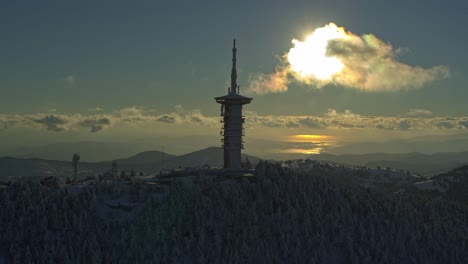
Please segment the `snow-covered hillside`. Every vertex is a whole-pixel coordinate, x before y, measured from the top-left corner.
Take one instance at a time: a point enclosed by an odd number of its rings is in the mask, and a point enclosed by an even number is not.
[[[468,204],[468,166],[462,166],[462,167],[448,171],[432,177],[429,180],[413,184],[418,190],[428,192],[432,192],[432,195],[435,195],[439,193],[444,197],[448,198],[452,200],[460,201]]]
[[[364,187],[388,191],[400,191],[413,183],[425,180],[426,178],[411,172],[389,168],[369,168],[361,166],[349,166],[320,161],[310,160],[295,160],[283,162],[280,166],[292,169],[296,171],[302,171],[314,175],[320,175],[345,183],[351,183],[358,184]]]
[[[36,184],[14,183],[0,190],[0,262],[11,263],[332,263],[464,263],[468,257],[468,207],[448,201],[421,197],[405,193],[388,193],[337,182],[325,172],[329,169],[332,177],[335,171],[354,171],[347,168],[334,168],[326,164],[313,165],[306,162],[302,165],[294,163],[280,165],[262,162],[258,165],[254,181],[240,178],[220,178],[211,181],[169,182],[151,187],[131,182],[91,182],[85,185],[51,189]],[[364,171],[363,175],[374,177],[372,173]],[[401,178],[390,174],[389,179]]]

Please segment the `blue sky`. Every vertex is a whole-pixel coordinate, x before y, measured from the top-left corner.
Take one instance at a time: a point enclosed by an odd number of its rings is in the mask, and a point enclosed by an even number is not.
[[[220,109],[212,99],[226,92],[230,71],[230,52],[232,37],[238,39],[238,68],[241,91],[256,74],[273,72],[280,56],[290,50],[292,38],[302,39],[316,28],[333,22],[356,35],[372,34],[401,51],[397,58],[401,63],[426,68],[441,65],[450,68],[450,77],[428,83],[418,89],[389,92],[366,92],[333,84],[320,89],[299,83],[291,83],[288,92],[254,96],[254,101],[245,109],[261,116],[325,116],[331,109],[344,114],[346,110],[361,116],[401,117],[416,109],[430,111],[432,117],[468,117],[466,102],[468,94],[468,53],[464,50],[468,45],[468,38],[463,27],[468,24],[466,16],[467,4],[462,1],[165,1],[45,1],[9,1],[0,5],[0,31],[2,35],[0,45],[0,113],[5,116],[39,120],[46,115],[87,116],[98,114],[116,116],[119,111],[133,107],[153,116],[177,112],[177,106],[207,117],[215,117]],[[41,130],[40,122],[33,122],[40,127],[8,125],[4,116],[1,144],[16,142],[18,132],[33,142],[47,143],[58,138],[64,141],[77,139],[105,140],[101,134],[70,128],[59,131]],[[131,128],[120,128],[113,123],[106,128],[109,138],[117,137],[118,130],[126,131]],[[294,131],[285,129],[283,134],[308,133],[327,134],[331,131],[308,130]],[[171,131],[170,127],[162,129],[163,124],[151,124],[147,128]],[[446,134],[461,136],[463,131],[458,128],[457,132],[442,131]],[[280,133],[265,126],[265,134]],[[406,138],[418,135],[417,131],[407,131],[415,134],[399,137]],[[209,134],[212,128],[202,129],[201,134]],[[133,136],[122,131],[118,138]],[[358,134],[363,131],[347,131],[339,133]],[[218,144],[214,130],[215,141],[211,145]]]

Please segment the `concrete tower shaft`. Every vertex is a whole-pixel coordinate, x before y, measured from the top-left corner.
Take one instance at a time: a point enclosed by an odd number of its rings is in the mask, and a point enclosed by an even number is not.
[[[243,141],[244,131],[243,124],[246,120],[242,114],[242,106],[251,102],[252,98],[245,97],[239,94],[239,87],[237,84],[237,75],[236,66],[237,60],[236,56],[237,50],[235,46],[235,38],[233,42],[232,57],[231,84],[228,90],[228,94],[227,95],[215,98],[216,102],[222,105],[221,106],[222,126],[220,134],[223,136],[222,143],[222,147],[224,150],[224,169],[237,170],[241,169],[241,149],[243,149]]]

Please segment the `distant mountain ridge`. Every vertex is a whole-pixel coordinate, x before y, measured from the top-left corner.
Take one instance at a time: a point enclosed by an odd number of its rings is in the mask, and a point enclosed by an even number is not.
[[[388,168],[384,166],[370,167],[355,165],[340,165],[336,162],[309,160],[292,160],[281,163],[283,167],[287,167],[305,172],[310,176],[324,176],[333,181],[358,185],[363,187],[392,193],[397,192],[409,192],[426,194],[430,196],[441,196],[453,200],[464,202],[468,202],[468,165],[449,170],[431,177],[424,177],[404,169]],[[223,162],[223,150],[218,147],[211,147],[179,156],[156,151],[145,151],[124,159],[116,160],[119,172],[123,170],[127,171],[134,170],[138,173],[140,171],[154,175],[163,170],[168,170],[180,167],[200,167],[206,165],[221,167]],[[72,172],[71,161],[65,161],[34,159],[21,159],[10,157],[0,157],[0,182],[6,182],[22,177],[38,178],[52,176],[71,178]],[[90,163],[86,162],[80,162],[78,168],[79,176],[83,178],[88,176],[102,174],[111,169],[111,161]],[[248,159],[254,165],[259,163],[261,159],[252,155],[242,154],[242,160]],[[374,160],[370,160],[369,163],[378,162],[380,158],[385,157],[386,153],[373,156]],[[408,153],[405,157],[421,157],[419,153]],[[349,161],[354,162],[360,161],[355,157]]]
[[[128,165],[141,164],[152,163],[154,164],[163,162],[165,160],[174,158],[176,155],[169,154],[161,151],[145,151],[136,154],[127,158],[124,158],[106,161],[98,162],[101,163],[111,163],[115,161],[119,164],[124,165]]]
[[[130,156],[133,153],[138,153],[150,147],[142,144],[134,143],[105,142],[81,141],[79,142],[65,142],[33,147],[21,147],[11,150],[2,150],[3,155],[18,158],[28,159],[33,158],[38,158],[46,160],[67,160],[72,157],[73,153],[80,153],[82,161],[93,162],[108,160],[118,159]]]
[[[66,177],[71,177],[72,173],[72,169],[71,162],[54,160],[46,160],[34,158],[32,159],[24,159],[9,157],[0,157],[0,177],[45,177],[49,176]],[[106,168],[102,165],[84,162],[81,162],[79,166],[80,174],[91,174],[95,171],[104,171]]]
[[[223,149],[219,147],[210,147],[205,149],[193,152],[183,155],[179,156],[175,156],[174,158],[166,160],[162,165],[165,168],[171,168],[180,166],[185,167],[189,167],[202,166],[206,164],[217,167],[221,167],[223,164]],[[251,155],[245,154],[241,154],[241,158],[244,162],[248,158],[252,164],[256,164],[262,159]]]
[[[413,152],[412,153],[396,154],[377,153],[365,154],[346,154],[340,155],[326,154],[310,155],[309,158],[314,160],[334,162],[349,165],[371,167],[391,167],[389,168],[408,170],[429,177],[468,164],[468,151],[464,152],[446,152],[430,154],[425,154]]]
[[[210,147],[201,150],[178,156],[169,154],[159,151],[145,151],[123,159],[110,160],[101,162],[80,162],[78,168],[79,175],[85,176],[101,174],[110,169],[113,161],[117,162],[117,169],[129,171],[133,169],[138,172],[155,173],[161,170],[168,170],[180,167],[200,167],[206,164],[213,167],[220,167],[223,163],[223,150],[218,147]],[[0,157],[0,176],[4,177],[33,176],[38,176],[43,177],[48,176],[71,177],[72,173],[71,161],[38,159],[38,158],[25,159],[10,157]],[[261,159],[257,157],[246,154],[242,154],[242,160],[248,159],[253,164],[258,163]]]

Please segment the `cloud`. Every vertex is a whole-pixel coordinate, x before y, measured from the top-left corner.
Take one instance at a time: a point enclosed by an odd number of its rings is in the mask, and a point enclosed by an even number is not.
[[[262,73],[251,79],[247,91],[251,93],[261,94],[285,92],[288,90],[288,85],[294,81],[305,84],[311,87],[321,88],[328,84],[332,84],[355,89],[366,92],[397,91],[402,90],[417,89],[437,80],[441,80],[450,77],[450,71],[448,67],[441,65],[425,68],[418,66],[413,66],[398,61],[398,57],[402,49],[394,49],[392,45],[378,38],[372,34],[366,34],[358,36],[331,23],[321,28],[318,28],[303,41],[293,39],[291,49],[283,55],[279,64],[271,74]]]
[[[106,116],[102,115],[98,116],[94,115],[88,116],[84,116],[80,114],[72,114],[68,115],[62,114],[48,114],[39,113],[35,114],[28,114],[24,115],[14,114],[0,114],[0,127],[4,129],[14,128],[14,127],[30,129],[40,127],[52,132],[61,132],[72,131],[81,128],[90,128],[90,132],[97,132],[107,127],[111,124],[111,116]]]
[[[446,121],[443,121],[436,123],[437,126],[441,128],[443,128],[450,129],[454,127],[454,124],[451,123]]]
[[[292,128],[296,128],[301,127],[301,124],[299,124],[298,119],[294,117],[286,117],[274,118],[278,116],[269,116],[247,115],[246,117],[246,121],[245,126],[248,127],[252,127],[256,125],[259,125],[272,128],[279,128],[283,127]]]
[[[194,124],[202,126],[206,126],[211,127],[219,124],[219,118],[207,117],[202,114],[200,110],[196,109],[186,110],[180,105],[176,105],[173,112],[160,114],[157,113],[153,110],[146,109],[139,107],[134,106],[126,108],[120,109],[116,114],[118,120],[124,122],[133,124],[140,123],[146,123],[159,122],[171,124]]]
[[[58,85],[71,86],[75,84],[76,80],[75,76],[73,75],[69,75],[67,76],[66,76],[57,80],[56,81],[56,82]]]
[[[102,130],[102,129],[111,125],[111,121],[109,118],[105,117],[101,118],[97,118],[99,119],[93,118],[88,118],[78,123],[81,127],[90,128],[91,132],[97,132]]]
[[[129,123],[133,124],[145,122],[151,122],[155,120],[155,117],[150,110],[145,110],[145,109],[141,107],[131,106],[132,107],[123,108],[117,111],[116,113],[117,117],[120,121]]]
[[[466,120],[458,122],[458,124],[462,126],[464,128],[468,128],[468,120]]]
[[[382,124],[378,124],[374,127],[378,129],[388,130],[392,130],[395,128],[391,125],[389,126],[385,124],[380,123]]]
[[[404,115],[408,117],[426,117],[434,115],[432,114],[434,113],[430,110],[424,109],[410,109],[409,112],[405,113]]]
[[[411,126],[409,122],[407,121],[409,120],[403,120],[399,122],[398,127],[401,130],[408,130]]]
[[[350,110],[345,110],[344,113],[341,114],[334,109],[328,109],[328,111],[325,115],[329,117],[338,117],[353,118],[360,117],[360,115],[356,114],[355,114]]]
[[[158,116],[156,119],[156,121],[160,122],[169,123],[176,123],[176,119],[175,115],[171,114],[165,114]]]
[[[316,129],[323,128],[326,126],[321,122],[319,121],[321,120],[313,117],[307,117],[305,118],[299,119],[299,124],[300,124],[308,128],[314,128]]]
[[[277,70],[272,74],[266,74],[260,73],[254,76],[249,79],[249,85],[246,90],[247,93],[252,94],[256,94],[277,93],[284,92],[288,90],[287,81],[287,69],[283,69],[277,66]]]
[[[291,121],[288,121],[285,126],[288,128],[296,128],[300,126],[299,124]]]
[[[203,121],[201,117],[197,116],[192,116],[191,119],[192,122],[199,123],[203,123]]]
[[[176,106],[174,112],[164,113],[156,113],[155,111],[133,106],[108,113],[82,115],[84,114],[50,114],[46,113],[28,114],[0,114],[0,130],[4,130],[17,127],[28,128],[28,129],[40,127],[52,132],[62,132],[86,129],[94,133],[99,132],[112,126],[121,126],[138,124],[139,127],[153,124],[162,123],[173,126],[196,126],[212,128],[219,127],[220,116],[204,116],[200,110],[187,110],[180,106]],[[429,117],[373,116],[361,115],[348,110],[340,112],[334,109],[328,109],[325,113],[318,115],[274,116],[273,115],[263,116],[250,112],[246,117],[245,127],[249,129],[274,128],[294,130],[299,129],[329,130],[352,129],[376,129],[398,131],[424,131],[428,130],[437,131],[454,131],[468,129],[468,117]]]
[[[362,126],[361,125],[346,123],[341,121],[333,120],[332,122],[331,120],[331,125],[335,127],[348,128],[362,128]]]
[[[458,130],[468,128],[468,121],[467,117],[417,117],[381,116],[367,116],[354,113],[350,110],[340,112],[334,109],[330,109],[322,115],[314,116],[261,116],[255,115],[247,117],[246,126],[251,127],[257,125],[268,127],[281,128],[298,129],[296,128],[317,129],[377,129],[399,131],[413,131],[436,130],[448,130],[446,129]]]
[[[104,111],[104,109],[100,107],[96,107],[92,108],[88,108],[87,110],[91,112],[100,112]]]
[[[219,120],[220,119],[216,118],[207,117],[202,114],[200,110],[196,109],[188,110],[184,109],[181,105],[176,105],[175,108],[175,112],[171,113],[171,114],[177,122],[182,123],[192,123],[204,126],[206,126],[210,127],[215,126],[219,124]]]
[[[15,115],[11,115],[3,114],[4,115],[0,115],[0,131],[3,130],[9,129],[11,127],[15,126],[20,122],[19,118]]]
[[[349,34],[349,38],[330,40],[328,44],[327,51],[327,56],[334,56],[340,60],[344,65],[343,70],[334,76],[331,80],[339,84],[349,87],[356,88],[363,91],[393,91],[419,88],[433,81],[449,77],[449,69],[445,66],[436,66],[429,68],[424,68],[401,63],[396,60],[396,52],[390,44],[384,42],[371,34],[366,34],[361,37]]]
[[[61,131],[65,131],[69,129],[66,125],[70,122],[64,118],[56,115],[47,115],[47,116],[37,119],[33,119],[34,122],[41,125],[50,131],[60,132]]]

